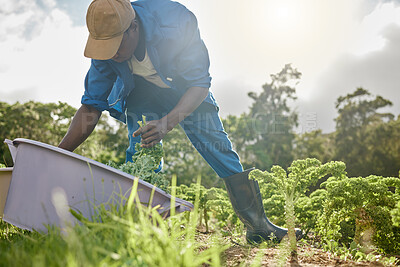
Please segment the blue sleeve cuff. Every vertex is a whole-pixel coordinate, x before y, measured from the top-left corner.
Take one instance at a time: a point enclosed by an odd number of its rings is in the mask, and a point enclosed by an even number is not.
[[[88,105],[93,107],[97,110],[101,112],[105,110],[108,110],[109,106],[107,101],[95,100],[89,98],[88,96],[84,95],[83,95],[81,100],[81,104]]]

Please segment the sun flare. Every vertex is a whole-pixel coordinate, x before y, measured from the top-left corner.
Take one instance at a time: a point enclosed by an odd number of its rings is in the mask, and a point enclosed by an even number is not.
[[[292,10],[289,5],[282,5],[274,8],[275,9],[273,12],[273,16],[276,21],[283,22],[290,22],[291,18],[293,17]]]
[[[297,5],[296,1],[290,0],[285,0],[281,1],[266,1],[264,6],[265,14],[268,21],[276,26],[287,27],[293,26],[298,21],[299,11],[300,11]]]

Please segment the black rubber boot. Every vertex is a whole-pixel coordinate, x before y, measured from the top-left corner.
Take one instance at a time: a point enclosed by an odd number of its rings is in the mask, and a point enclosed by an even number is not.
[[[249,243],[260,243],[266,240],[270,240],[272,233],[275,237],[277,242],[280,242],[287,233],[287,229],[279,227],[269,221],[265,214],[259,187],[257,181],[249,180],[248,177],[249,172],[254,169],[250,169],[243,172],[224,178],[223,179],[232,205],[237,215],[247,228],[246,238]],[[296,229],[296,236],[299,240],[302,236],[302,232],[300,229]]]

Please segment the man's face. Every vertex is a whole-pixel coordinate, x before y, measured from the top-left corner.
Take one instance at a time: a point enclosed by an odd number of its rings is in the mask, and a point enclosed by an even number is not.
[[[124,33],[123,39],[117,52],[111,59],[119,63],[127,60],[130,59],[135,51],[138,44],[139,38],[139,31],[138,22],[135,20],[133,20],[130,27]]]

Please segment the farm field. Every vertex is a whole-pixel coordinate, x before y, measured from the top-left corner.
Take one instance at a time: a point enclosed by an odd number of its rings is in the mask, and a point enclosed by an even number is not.
[[[245,229],[229,209],[227,213],[215,209],[217,203],[227,202],[221,189],[206,189],[198,184],[193,184],[189,187],[181,186],[175,188],[177,197],[182,197],[184,193],[187,199],[194,200],[195,207],[193,211],[174,215],[165,220],[158,214],[157,209],[134,205],[135,194],[131,194],[125,205],[102,205],[95,207],[96,213],[90,221],[74,211],[72,215],[81,222],[74,226],[67,224],[64,228],[48,227],[48,234],[31,232],[19,229],[3,221],[0,221],[0,266],[339,266],[392,266],[398,263],[398,256],[388,254],[384,256],[381,249],[366,253],[362,246],[351,243],[348,248],[332,240],[327,242],[322,238],[311,231],[301,240],[297,242],[297,260],[291,257],[289,244],[285,238],[279,245],[269,241],[258,246],[248,245],[245,239]]]
[[[155,146],[152,151],[142,151],[134,156],[134,163],[125,164],[126,128],[123,124],[110,125],[107,118],[102,116],[96,131],[74,152],[123,171],[156,185],[172,195],[195,204],[195,209],[189,213],[174,215],[164,221],[155,209],[133,207],[133,197],[129,199],[128,205],[95,207],[98,214],[90,220],[74,213],[81,224],[60,229],[49,226],[47,234],[23,231],[0,220],[0,266],[283,266],[287,265],[316,266],[387,266],[399,264],[400,254],[400,152],[399,147],[400,117],[381,111],[392,104],[389,100],[373,95],[363,88],[338,98],[335,105],[338,113],[335,132],[324,133],[319,129],[296,134],[299,115],[285,100],[296,100],[295,91],[287,82],[299,80],[300,73],[289,64],[280,72],[271,76],[271,81],[262,86],[262,93],[250,93],[253,103],[249,111],[239,116],[229,116],[222,120],[245,169],[256,167],[249,177],[259,183],[265,213],[274,224],[291,229],[301,228],[306,236],[296,243],[295,237],[289,233],[290,242],[279,244],[266,242],[258,246],[248,245],[245,239],[246,231],[233,209],[222,181],[194,149],[181,128],[175,128],[165,137],[162,148]],[[45,103],[31,102],[11,104],[0,102],[0,139],[28,138],[56,146],[66,133],[76,109],[65,103]],[[13,160],[6,146],[0,146],[1,167],[13,167]],[[156,174],[161,156],[165,163],[163,171]],[[170,186],[172,180],[176,175],[176,186]]]
[[[273,236],[267,241],[257,245],[246,243],[244,226],[233,210],[226,190],[218,187],[208,189],[201,185],[201,176],[197,176],[197,183],[176,185],[177,181],[175,174],[170,181],[164,172],[155,172],[164,153],[161,145],[142,149],[138,143],[133,163],[116,164],[108,163],[113,167],[161,187],[173,196],[194,203],[194,211],[176,214],[174,208],[167,219],[155,206],[141,204],[138,193],[138,179],[133,180],[132,193],[128,196],[118,196],[110,202],[104,202],[96,206],[91,202],[93,213],[86,219],[78,210],[70,209],[70,213],[80,223],[73,225],[63,211],[57,211],[60,220],[64,222],[62,228],[49,225],[46,233],[24,231],[2,221],[0,225],[0,266],[34,266],[288,266],[368,266],[372,265],[389,266],[399,264],[400,238],[400,205],[399,199],[400,179],[396,177],[385,177],[373,175],[365,177],[348,177],[345,163],[338,161],[331,161],[324,164],[314,158],[293,161],[286,170],[276,164],[270,171],[252,170],[248,178],[258,182],[266,214],[276,224],[289,228],[288,235],[278,245]],[[304,238],[296,242],[295,227],[303,229]],[[308,195],[309,188],[322,180],[318,188]]]
[[[21,230],[1,221],[0,234],[0,266],[125,266],[279,266],[279,260],[283,251],[276,245],[270,243],[257,247],[248,245],[241,236],[225,236],[220,232],[205,233],[205,227],[198,227],[194,235],[195,246],[188,248],[193,250],[191,256],[198,258],[197,254],[203,255],[198,262],[194,261],[189,264],[186,257],[188,252],[184,251],[182,247],[172,255],[168,253],[169,249],[165,248],[164,252],[162,245],[151,251],[157,244],[148,244],[147,255],[132,255],[131,262],[117,253],[122,247],[129,246],[130,241],[121,245],[121,240],[116,234],[115,239],[106,241],[116,244],[112,254],[109,247],[105,246],[103,250],[99,249],[106,240],[89,240],[90,234],[80,235],[81,241],[68,237],[63,237],[59,232],[51,232],[47,235],[42,235]],[[309,240],[298,243],[298,265],[286,263],[280,266],[395,266],[395,259],[385,259],[378,255],[372,257],[368,260],[358,260],[350,253],[339,255],[335,253],[317,248]],[[161,261],[163,256],[170,258],[176,256],[175,260],[167,260],[158,262],[155,258]],[[174,242],[185,244],[186,242],[178,239]],[[146,258],[155,256],[151,261],[146,262]],[[81,246],[90,245],[86,250]],[[138,265],[138,257],[143,257]],[[219,260],[212,259],[218,256]],[[214,254],[213,258],[209,253]]]

